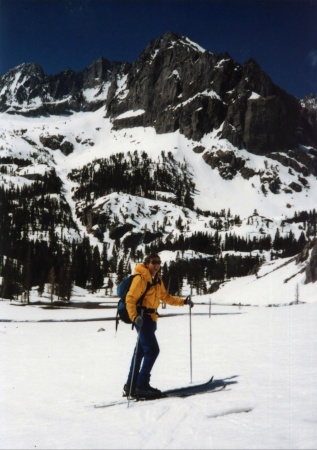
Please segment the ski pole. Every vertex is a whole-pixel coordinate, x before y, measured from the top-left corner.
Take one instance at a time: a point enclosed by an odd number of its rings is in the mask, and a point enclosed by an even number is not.
[[[135,347],[134,358],[132,376],[131,381],[129,389],[128,403],[127,407],[129,408],[130,398],[131,400],[132,387],[134,382],[134,378],[136,365],[136,360],[138,351],[140,336],[141,328],[140,326],[137,337],[137,342]],[[143,314],[144,310],[141,308],[140,314],[143,319]]]
[[[190,383],[192,383],[192,319],[191,306],[189,303],[189,320],[190,338]],[[190,295],[190,299],[191,301],[191,297]]]

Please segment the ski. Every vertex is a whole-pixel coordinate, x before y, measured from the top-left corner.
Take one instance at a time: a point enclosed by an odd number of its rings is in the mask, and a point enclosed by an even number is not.
[[[214,377],[212,377],[208,382],[196,385],[191,385],[184,387],[169,390],[162,392],[162,395],[155,397],[137,397],[130,399],[130,403],[156,401],[164,399],[173,398],[185,398],[191,396],[204,394],[209,393],[214,393],[219,392],[225,389],[228,384],[221,381],[214,381]],[[118,400],[110,402],[99,403],[94,405],[95,408],[104,408],[127,404],[128,398],[123,400]]]
[[[197,394],[200,390],[205,391],[206,389],[207,388],[212,386],[214,382],[214,376],[212,376],[207,382],[200,384],[188,385],[185,387],[178,388],[169,390],[163,392],[163,394],[167,397],[175,396],[184,397]]]

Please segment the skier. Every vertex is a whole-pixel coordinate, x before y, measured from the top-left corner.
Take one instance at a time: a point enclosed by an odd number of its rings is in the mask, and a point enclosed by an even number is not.
[[[124,387],[124,395],[136,397],[160,397],[161,391],[150,386],[151,371],[160,351],[158,343],[155,334],[157,327],[157,309],[161,301],[168,304],[178,306],[190,305],[190,308],[194,306],[189,295],[186,299],[170,295],[166,289],[159,273],[161,262],[159,255],[150,253],[145,259],[143,264],[137,264],[134,273],[142,276],[135,276],[126,297],[126,305],[129,316],[134,325],[138,335],[138,339],[131,363],[127,381]],[[137,307],[138,300],[145,291],[148,283],[152,284],[143,300],[141,308]]]

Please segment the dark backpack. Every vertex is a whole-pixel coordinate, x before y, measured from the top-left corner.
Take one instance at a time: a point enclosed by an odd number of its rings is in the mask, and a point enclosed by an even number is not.
[[[117,290],[117,294],[120,299],[117,304],[116,327],[116,331],[118,327],[119,321],[121,319],[124,323],[133,324],[128,314],[126,307],[126,296],[130,288],[132,281],[135,276],[139,276],[139,274],[135,274],[127,277],[118,285]],[[142,295],[137,302],[137,306],[141,307],[144,298],[147,292],[153,285],[148,282],[145,292]]]

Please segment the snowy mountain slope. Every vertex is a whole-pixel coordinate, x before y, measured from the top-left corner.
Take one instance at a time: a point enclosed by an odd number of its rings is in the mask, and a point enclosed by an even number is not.
[[[211,169],[199,155],[193,151],[197,143],[184,137],[177,132],[168,134],[156,134],[152,127],[113,131],[110,120],[103,118],[105,110],[101,109],[94,113],[79,113],[67,118],[53,116],[49,118],[31,119],[3,114],[1,118],[2,128],[1,158],[29,159],[33,163],[40,161],[46,162],[48,168],[53,162],[57,172],[62,178],[67,193],[68,190],[66,175],[74,168],[79,168],[96,159],[120,152],[146,151],[149,156],[157,158],[162,150],[169,152],[179,161],[186,160],[192,168],[197,189],[195,200],[196,206],[207,211],[219,211],[230,208],[233,214],[239,214],[243,219],[253,213],[255,209],[262,215],[270,217],[291,215],[294,211],[314,209],[315,205],[317,182],[313,175],[307,177],[308,182],[300,192],[292,191],[288,193],[273,194],[269,189],[265,195],[261,190],[260,176],[256,176],[247,180],[238,175],[231,180],[226,180],[221,177],[217,169]],[[57,134],[64,136],[74,147],[73,152],[66,156],[59,150],[51,150],[41,144],[40,136],[53,136]],[[266,167],[271,164],[266,157],[256,156],[240,150],[250,168],[258,172],[270,171]],[[293,181],[297,181],[297,175],[291,172],[276,160],[273,166],[284,186],[288,186]],[[236,151],[230,143],[218,139],[213,133],[201,140],[205,148],[215,147]],[[247,201],[241,201],[241,192]],[[19,178],[11,178],[15,183]]]
[[[313,284],[305,284],[306,278],[305,270],[306,266],[305,262],[298,263],[295,257],[268,262],[262,265],[257,274],[229,281],[221,286],[219,290],[210,297],[213,303],[240,304],[273,306],[294,304],[297,303],[315,302],[317,298],[316,286]]]

